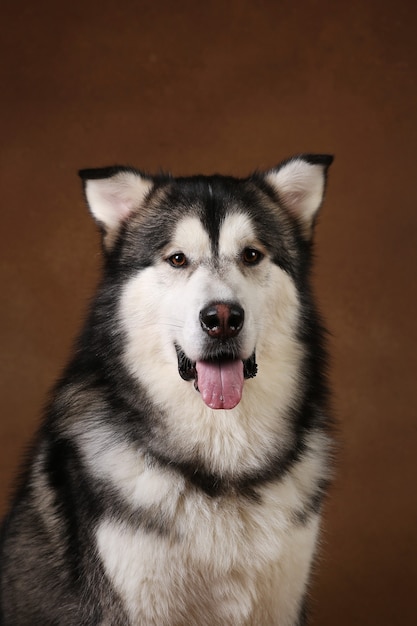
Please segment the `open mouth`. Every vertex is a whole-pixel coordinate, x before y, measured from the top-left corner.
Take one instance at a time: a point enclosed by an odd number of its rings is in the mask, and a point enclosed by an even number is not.
[[[194,386],[201,394],[203,400],[208,407],[215,409],[232,409],[240,402],[242,395],[244,380],[255,377],[257,373],[257,367],[255,353],[245,360],[235,358],[226,354],[218,359],[191,361],[180,348],[176,346],[179,374],[185,381],[194,381]]]

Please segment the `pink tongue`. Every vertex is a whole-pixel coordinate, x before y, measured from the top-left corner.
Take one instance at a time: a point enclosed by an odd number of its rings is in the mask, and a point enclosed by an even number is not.
[[[233,409],[241,400],[244,379],[243,370],[243,362],[240,360],[230,360],[216,363],[203,361],[196,361],[197,379],[197,384],[203,400],[210,408],[217,409]]]

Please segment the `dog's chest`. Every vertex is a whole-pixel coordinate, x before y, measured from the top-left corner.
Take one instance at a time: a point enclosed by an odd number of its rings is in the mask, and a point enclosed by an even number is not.
[[[142,475],[142,506],[138,506],[140,497],[136,493],[135,502],[139,515],[139,523],[104,518],[96,529],[97,545],[106,573],[122,599],[133,624],[252,624],[256,607],[262,601],[266,613],[261,616],[272,624],[273,587],[279,572],[284,573],[289,596],[293,577],[301,587],[306,578],[318,524],[299,529],[291,521],[291,503],[288,499],[288,491],[284,484],[273,484],[264,488],[258,501],[235,495],[213,498],[193,488],[186,487],[182,481],[159,480],[159,488],[155,479],[150,474],[148,486]]]

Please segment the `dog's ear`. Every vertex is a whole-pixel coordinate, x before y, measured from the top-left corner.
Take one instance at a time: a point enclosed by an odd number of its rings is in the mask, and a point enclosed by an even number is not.
[[[284,162],[276,168],[266,173],[265,177],[267,181],[274,189],[277,194],[280,204],[297,220],[301,227],[303,235],[307,240],[311,238],[315,219],[322,202],[324,195],[327,175],[327,171],[333,160],[333,155],[317,155],[305,154],[293,158]]]
[[[89,208],[94,218],[103,231],[103,240],[104,246],[108,251],[112,246],[122,225],[133,211],[140,208],[153,185],[152,179],[131,168],[119,166],[109,167],[110,168],[84,169],[79,171],[79,175],[83,181],[85,197]]]

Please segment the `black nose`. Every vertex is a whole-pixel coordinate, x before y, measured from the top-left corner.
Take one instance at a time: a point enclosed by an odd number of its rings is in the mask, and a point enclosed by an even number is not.
[[[234,337],[241,331],[244,321],[244,311],[241,306],[235,303],[214,303],[206,307],[200,311],[200,322],[203,330],[211,337],[221,339],[226,339]]]

